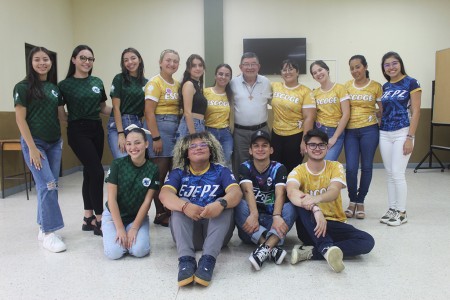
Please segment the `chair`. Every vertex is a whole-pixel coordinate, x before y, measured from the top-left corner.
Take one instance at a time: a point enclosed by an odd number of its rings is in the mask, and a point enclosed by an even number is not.
[[[2,197],[5,198],[5,180],[23,180],[25,181],[27,200],[29,200],[28,186],[31,192],[31,171],[30,174],[30,178],[29,183],[27,177],[27,167],[23,155],[21,155],[23,167],[23,173],[12,175],[5,176],[4,157],[6,151],[17,151],[22,152],[21,144],[19,139],[9,139],[5,140],[0,140],[1,163],[2,181]]]

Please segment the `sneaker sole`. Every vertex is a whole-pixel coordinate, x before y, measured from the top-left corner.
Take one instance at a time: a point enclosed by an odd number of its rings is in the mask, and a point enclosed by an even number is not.
[[[249,259],[254,268],[255,268],[258,272],[261,268],[254,258],[252,257],[254,256],[250,255]]]
[[[181,286],[179,287],[187,285],[193,282],[194,280],[194,275],[192,275],[192,276],[183,280],[179,281],[178,282],[178,286]]]
[[[385,224],[387,224],[389,220],[390,219],[380,219],[380,223]]]
[[[327,261],[330,267],[337,273],[338,273],[344,270],[345,268],[344,264],[343,263],[343,254],[342,250],[336,247],[336,248],[331,249],[330,253],[328,253],[328,257]]]
[[[395,223],[391,222],[393,223],[386,222],[387,225],[390,226],[395,226],[393,227],[398,226],[399,226],[405,223],[407,223],[407,220],[402,220],[404,221],[400,221],[400,223]]]
[[[298,259],[298,253],[297,251],[303,244],[304,243],[295,245],[293,249],[292,248],[291,257],[290,263],[293,265],[298,263],[299,261],[298,262],[299,257]]]
[[[195,275],[193,280],[197,283],[206,287],[207,286],[209,286],[210,282],[211,281],[208,281],[196,276]]]
[[[280,265],[283,261],[287,253],[284,249],[279,259],[276,261],[274,262],[278,265]]]

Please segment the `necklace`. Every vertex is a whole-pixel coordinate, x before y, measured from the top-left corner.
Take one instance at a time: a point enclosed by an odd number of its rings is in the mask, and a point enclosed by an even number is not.
[[[248,99],[251,100],[254,98],[252,95],[253,92],[255,87],[256,87],[256,81],[255,83],[251,88],[250,90],[249,87],[247,84],[248,83],[244,83],[245,86],[249,94],[249,95]]]

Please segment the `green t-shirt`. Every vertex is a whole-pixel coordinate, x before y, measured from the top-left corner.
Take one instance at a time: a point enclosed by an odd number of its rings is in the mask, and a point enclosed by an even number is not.
[[[13,93],[14,101],[14,105],[20,105],[26,108],[26,120],[31,133],[32,137],[38,138],[46,142],[52,143],[57,141],[60,139],[61,135],[60,125],[58,117],[58,106],[63,106],[64,104],[58,87],[53,83],[46,81],[42,83],[42,86],[44,97],[43,99],[33,99],[28,103],[26,99],[28,86],[28,80],[23,80],[15,85]]]
[[[148,79],[144,79],[144,83],[142,84],[138,81],[136,77],[130,77],[131,81],[127,84],[124,79],[122,73],[115,75],[112,84],[110,94],[111,99],[114,98],[120,98],[120,111],[122,115],[125,114],[137,115],[139,117],[143,117],[144,107],[144,89]],[[113,116],[113,112],[111,112],[111,116]]]
[[[84,119],[93,120],[100,120],[100,103],[105,101],[107,99],[103,83],[99,78],[93,76],[89,76],[86,78],[78,78],[70,77],[65,79],[58,84],[68,111],[68,121],[71,121]]]
[[[127,156],[113,160],[106,177],[105,182],[117,185],[117,201],[122,220],[125,225],[133,222],[142,204],[149,189],[158,190],[160,185],[159,180],[159,174],[157,166],[148,160],[146,162],[143,166],[139,167],[135,166],[132,162],[130,156]],[[107,202],[105,206],[109,209]]]

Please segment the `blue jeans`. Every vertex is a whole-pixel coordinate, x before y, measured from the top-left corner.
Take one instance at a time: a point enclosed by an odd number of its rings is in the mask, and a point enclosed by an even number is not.
[[[234,207],[234,216],[235,220],[238,230],[238,234],[241,240],[245,243],[253,243],[258,245],[261,236],[266,232],[265,238],[267,239],[273,234],[277,236],[280,240],[279,245],[282,245],[284,242],[284,237],[280,237],[276,230],[271,228],[273,220],[273,216],[271,214],[259,213],[258,222],[259,220],[259,227],[257,231],[250,235],[242,229],[243,225],[250,214],[250,211],[246,200],[241,200],[238,206]],[[290,202],[286,202],[283,206],[282,213],[282,217],[289,229],[290,230],[294,223],[297,217],[294,206]]]
[[[184,116],[183,116],[180,121],[176,135],[176,140],[177,140],[186,136],[190,134],[189,131],[186,121]],[[193,118],[193,120],[195,132],[201,132],[205,131],[205,121],[199,119]]]
[[[110,259],[119,259],[127,253],[136,257],[142,257],[148,255],[150,251],[149,224],[149,220],[148,216],[145,217],[137,233],[136,240],[130,249],[127,249],[120,245],[116,241],[116,236],[117,232],[111,215],[108,209],[104,209],[102,216],[102,226],[103,238],[104,252],[106,256]],[[133,222],[125,226],[126,233],[130,230],[133,225]]]
[[[232,161],[231,159],[233,151],[233,137],[231,133],[231,131],[229,127],[218,129],[219,128],[206,127],[206,130],[210,132],[217,139],[221,145],[223,149],[225,161],[226,161],[226,165],[231,171],[232,167]]]
[[[21,136],[21,146],[25,161],[32,173],[36,184],[37,196],[37,222],[44,233],[55,231],[64,227],[64,224],[58,200],[58,181],[61,162],[62,150],[62,139],[59,140],[53,143],[49,143],[37,138],[33,138],[35,144],[42,155],[41,162],[42,166],[40,171],[30,164],[30,154],[28,146]]]
[[[379,142],[379,131],[378,124],[365,127],[352,129],[346,129],[345,134],[345,140],[346,174],[346,178],[349,198],[351,202],[360,203],[362,204],[368,192],[372,177],[373,163],[374,156]],[[361,175],[359,189],[357,180],[359,165],[359,160],[361,160]]]
[[[175,137],[179,122],[178,115],[170,114],[156,114],[155,117],[161,139],[163,144],[163,148],[161,153],[157,155],[153,152],[153,143],[152,139],[149,139],[149,143],[148,152],[150,158],[162,157],[171,158],[173,155],[173,151],[175,143]],[[147,130],[149,128],[144,120],[144,126]]]
[[[335,246],[339,247],[342,251],[345,257],[350,257],[368,253],[373,249],[375,242],[371,235],[363,231],[357,229],[351,225],[343,222],[327,220],[327,228],[325,237],[316,237],[314,231],[317,224],[313,215],[311,212],[300,207],[296,207],[298,217],[297,226],[297,231],[298,237],[302,240],[304,244],[314,246],[312,259],[323,259],[323,255],[328,247]]]
[[[112,154],[114,159],[126,156],[127,155],[126,151],[122,153],[118,146],[118,136],[116,124],[114,117],[115,116],[111,116],[107,125],[108,133],[108,143]],[[137,115],[123,114],[122,117],[122,122],[123,130],[129,126],[129,125],[134,124],[141,128],[143,127],[142,123],[140,119]]]
[[[343,148],[344,143],[344,139],[345,133],[343,132],[339,137],[336,142],[328,151],[324,159],[327,160],[333,161],[337,161],[341,152]],[[327,134],[330,139],[334,134],[337,128],[333,127],[329,127],[322,125],[322,126],[318,128],[318,129]]]

